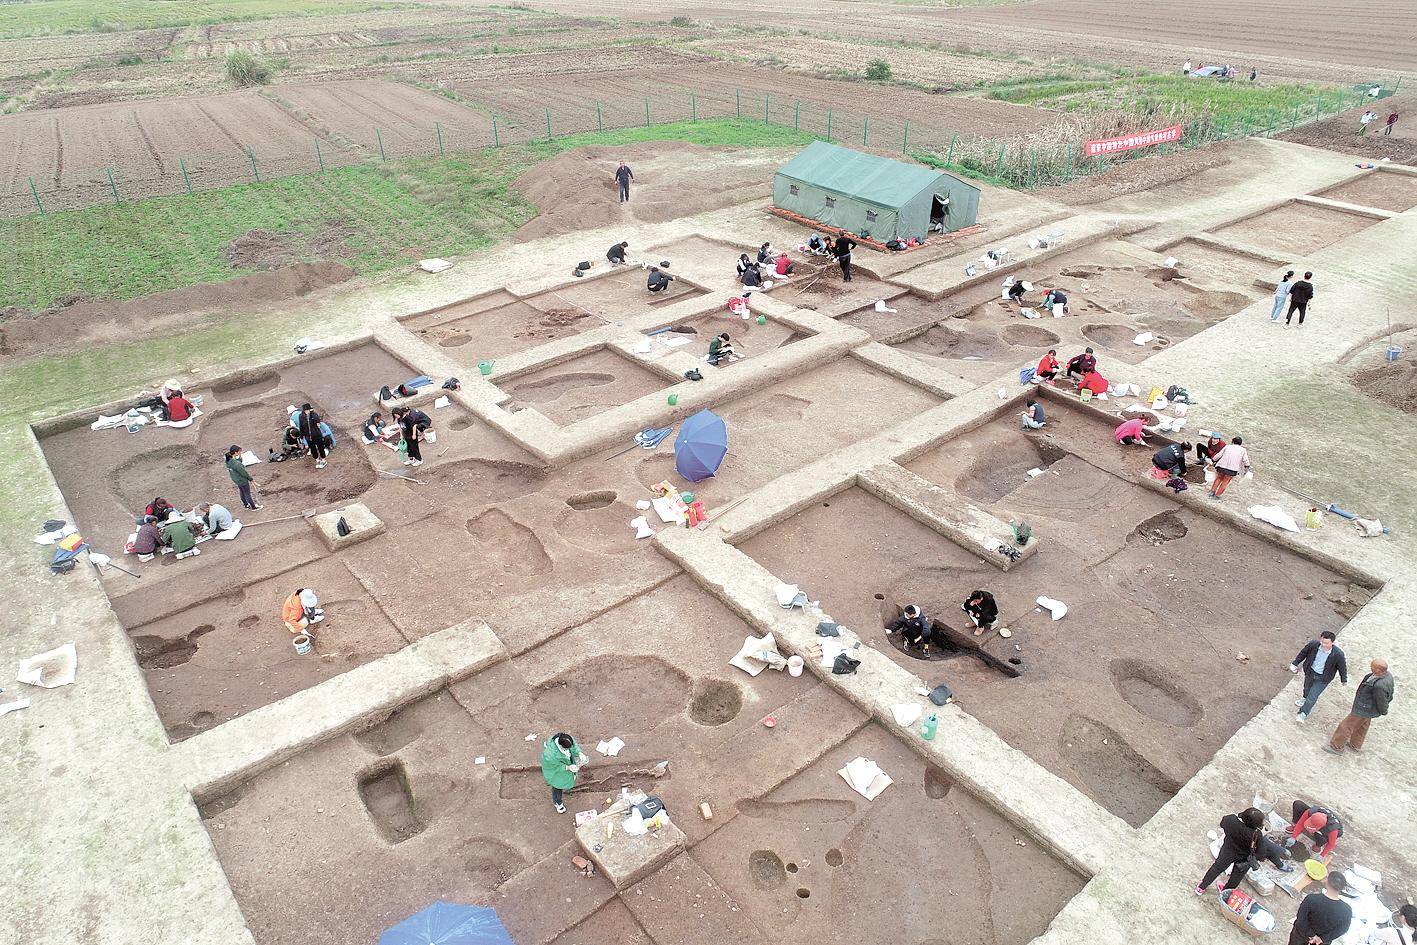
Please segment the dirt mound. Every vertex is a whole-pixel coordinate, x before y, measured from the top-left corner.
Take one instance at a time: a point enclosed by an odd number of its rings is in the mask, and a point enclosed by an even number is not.
[[[1354,383],[1364,393],[1375,400],[1406,413],[1417,414],[1417,360],[1408,354],[1392,364],[1387,363],[1361,371],[1354,375]]]
[[[121,302],[77,299],[36,313],[14,308],[0,313],[0,355],[29,356],[80,343],[103,343],[131,341],[134,337],[157,330],[172,332],[210,312],[292,299],[346,281],[355,273],[342,263],[327,262],[299,263],[270,271],[249,274],[226,281],[184,288]]]
[[[735,204],[768,194],[773,172],[785,159],[786,152],[775,150],[710,149],[679,142],[648,142],[620,147],[586,146],[538,163],[515,180],[514,188],[539,208],[541,214],[518,229],[513,238],[522,241],[609,225],[618,221],[657,223]],[[620,204],[614,177],[616,166],[623,159],[635,174],[630,203]]]
[[[269,270],[290,265],[296,261],[295,252],[292,245],[293,241],[289,234],[282,234],[264,229],[253,229],[231,239],[222,254],[234,268],[247,269]]]
[[[1381,130],[1388,114],[1395,111],[1401,115],[1410,115],[1417,103],[1417,97],[1403,94],[1352,110],[1324,120],[1306,125],[1276,136],[1280,139],[1346,154],[1359,155],[1374,161],[1388,160],[1403,164],[1417,164],[1417,138],[1412,137],[1411,124],[1400,118],[1393,135],[1384,135]],[[1378,120],[1367,135],[1359,134],[1359,119],[1365,109],[1371,107],[1378,115]]]

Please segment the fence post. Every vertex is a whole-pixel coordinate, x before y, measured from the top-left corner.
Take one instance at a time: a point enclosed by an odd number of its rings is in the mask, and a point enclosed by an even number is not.
[[[946,168],[950,167],[952,163],[952,158],[958,137],[958,133],[952,134],[945,163]]]
[[[381,161],[386,162],[386,156],[384,147],[382,142],[382,138],[380,129],[376,127],[376,138],[378,145]]]
[[[45,211],[34,181],[32,175],[29,179],[29,183],[32,194],[41,216],[45,216]]]
[[[794,108],[794,123],[793,127],[795,132],[799,130],[800,110],[800,101],[795,103]]]
[[[191,195],[193,191],[189,176],[185,164],[185,160],[179,155],[179,165],[183,175],[186,188],[188,194]]]
[[[764,93],[764,124],[765,126],[770,124],[770,104],[769,106],[770,98],[770,93]]]
[[[601,104],[597,98],[596,103],[597,122],[598,130],[603,132],[603,121]],[[548,113],[548,138],[550,125],[549,118],[549,110]]]
[[[741,118],[741,89],[735,89],[736,107],[736,117]]]
[[[830,143],[831,139],[832,111],[829,107],[827,114],[826,133],[826,140]]]
[[[696,97],[695,93],[691,93],[691,121],[697,121]]]
[[[315,148],[317,156],[317,160],[321,174],[325,171],[325,166],[323,160],[322,152],[319,139],[315,137]]]
[[[1002,142],[996,160],[996,165],[993,177],[998,178],[1001,172],[1003,159],[1006,148],[1007,142]]]
[[[549,106],[545,110],[547,133],[547,140],[549,141],[553,139],[551,117],[549,111]]]
[[[106,168],[107,177],[114,200],[116,206],[121,204],[114,180],[111,168]]]
[[[645,104],[645,125],[648,129],[650,125],[650,111],[649,98],[646,94],[644,102]]]
[[[500,145],[498,127],[495,116],[492,120],[492,126],[494,137],[494,147],[499,147]]]
[[[443,137],[440,122],[435,121],[435,128],[437,135],[438,146],[439,154],[442,155],[445,153],[444,148]]]
[[[1298,106],[1297,104],[1293,106],[1291,117],[1291,131],[1297,127],[1298,115]]]
[[[904,124],[903,139],[901,149],[903,153],[908,152],[909,120],[906,120]]]
[[[253,170],[253,174],[256,182],[260,183],[260,176],[253,150],[249,146],[246,150]]]
[[[1030,151],[1028,168],[1026,181],[1025,185],[1027,189],[1032,189],[1035,169],[1036,148]]]
[[[863,119],[863,139],[862,137],[863,147],[867,145],[867,136],[869,124],[869,116],[865,116]]]
[[[1064,181],[1071,181],[1071,162],[1072,150],[1071,146],[1065,153]]]

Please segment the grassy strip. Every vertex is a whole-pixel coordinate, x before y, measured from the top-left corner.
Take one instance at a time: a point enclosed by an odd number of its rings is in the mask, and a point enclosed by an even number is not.
[[[445,156],[365,164],[314,174],[110,206],[106,205],[0,221],[0,242],[16,250],[0,256],[0,307],[44,308],[67,295],[121,299],[231,278],[255,270],[234,268],[222,253],[231,239],[253,228],[285,235],[295,256],[305,259],[323,258],[309,249],[308,240],[336,220],[353,230],[345,242],[354,254],[345,262],[361,275],[373,275],[407,263],[410,249],[437,255],[466,255],[493,244],[536,215],[536,209],[510,185],[530,165],[576,147],[670,140],[710,147],[789,147],[809,142],[812,137],[778,126],[739,120],[714,120],[595,132],[533,143]]]
[[[1122,77],[1109,81],[1071,80],[1048,77],[1041,80],[1027,80],[997,85],[986,94],[992,99],[1069,111],[1136,111],[1180,117],[1206,114],[1215,116],[1270,112],[1286,112],[1313,102],[1325,90],[1315,85],[1291,83],[1251,83],[1243,79],[1227,81],[1155,74]]]
[[[24,2],[0,2],[0,38],[92,33],[237,22],[264,19],[318,15],[322,16],[401,8],[402,4],[371,0],[163,0],[28,0]]]

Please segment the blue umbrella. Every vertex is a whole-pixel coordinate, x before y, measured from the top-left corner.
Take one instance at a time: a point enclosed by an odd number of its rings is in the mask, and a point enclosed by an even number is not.
[[[710,410],[704,409],[684,421],[675,442],[675,466],[678,473],[691,482],[697,482],[715,475],[719,468],[727,451],[727,432],[724,420]]]
[[[493,909],[439,901],[381,933],[378,945],[514,945],[512,939]]]

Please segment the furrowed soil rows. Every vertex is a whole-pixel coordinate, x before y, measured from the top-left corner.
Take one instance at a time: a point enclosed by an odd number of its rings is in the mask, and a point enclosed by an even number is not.
[[[386,153],[425,154],[436,151],[436,123],[442,126],[445,135],[491,144],[490,119],[470,109],[435,94],[397,83],[373,80],[297,86],[277,86],[273,92],[310,115],[323,126],[377,154],[381,137]]]

